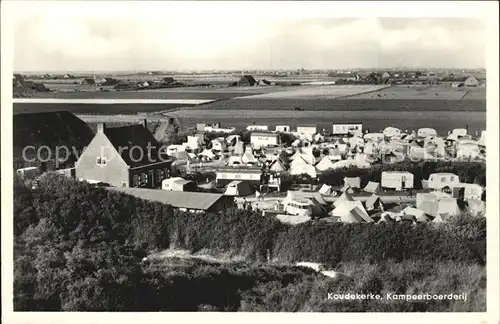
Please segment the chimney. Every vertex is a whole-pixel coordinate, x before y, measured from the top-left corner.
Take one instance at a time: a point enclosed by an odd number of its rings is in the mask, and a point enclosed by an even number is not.
[[[97,132],[100,133],[104,133],[106,128],[106,127],[105,123],[99,123],[97,126]]]
[[[143,119],[143,123],[142,123],[145,129],[146,128],[147,130],[147,119]]]

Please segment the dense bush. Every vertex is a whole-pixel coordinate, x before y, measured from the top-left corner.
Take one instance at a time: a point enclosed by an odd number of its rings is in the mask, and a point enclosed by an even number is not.
[[[406,162],[376,165],[367,169],[355,168],[347,168],[335,170],[328,170],[319,175],[319,182],[335,186],[342,186],[344,177],[360,177],[362,180],[362,186],[366,185],[369,181],[381,182],[381,175],[383,171],[408,171],[414,175],[414,185],[417,190],[422,188],[421,180],[427,180],[430,174],[442,172],[450,172],[459,176],[461,181],[467,183],[476,183],[482,186],[486,186],[486,167],[485,163],[477,162]]]
[[[476,256],[467,249],[466,239],[484,240],[486,236],[486,219],[462,215],[443,225],[369,224],[304,224],[294,227],[282,224],[272,217],[263,217],[259,213],[229,209],[213,214],[191,214],[179,212],[166,205],[146,201],[58,176],[48,176],[41,180],[39,189],[31,190],[19,182],[15,182],[14,211],[15,236],[14,253],[14,308],[20,310],[197,310],[201,304],[213,310],[237,310],[242,304],[243,310],[264,310],[266,304],[275,306],[275,310],[338,309],[322,305],[320,301],[303,303],[308,297],[301,292],[303,288],[317,286],[315,279],[308,277],[310,273],[292,269],[248,267],[243,270],[233,265],[223,266],[194,266],[185,271],[173,270],[166,275],[162,267],[143,269],[140,260],[150,252],[170,248],[181,248],[193,251],[222,252],[242,257],[250,261],[265,261],[268,253],[274,261],[288,264],[300,261],[320,262],[338,268],[349,262],[357,264],[378,264],[390,259],[396,262],[452,262],[476,267]],[[365,289],[380,289],[390,281],[374,276],[362,284]],[[364,304],[344,304],[339,308],[350,311],[363,309]],[[276,290],[273,302],[263,295],[269,290]]]

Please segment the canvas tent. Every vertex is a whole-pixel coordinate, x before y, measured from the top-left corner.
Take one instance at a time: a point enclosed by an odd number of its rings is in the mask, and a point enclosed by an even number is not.
[[[351,194],[355,192],[354,191],[348,184],[345,184],[341,189],[342,192],[346,192]]]
[[[383,211],[383,205],[381,200],[379,196],[375,194],[371,194],[373,195],[369,197],[365,204],[366,208],[367,211],[371,211],[379,209],[382,209]]]
[[[258,161],[257,160],[254,156],[251,150],[250,148],[248,151],[247,149],[242,157],[242,162],[245,164],[257,164]]]
[[[316,168],[320,171],[324,171],[330,169],[332,169],[334,164],[331,160],[329,156],[324,156],[322,160],[316,165]]]
[[[418,137],[425,138],[429,136],[437,136],[437,133],[435,129],[431,128],[420,128],[419,130],[418,128],[417,135]]]
[[[279,173],[285,172],[286,170],[285,164],[279,159],[278,159],[273,162],[272,163],[270,167],[270,171],[274,172]]]
[[[424,211],[411,207],[406,207],[402,212],[403,215],[409,215],[414,216],[417,222],[426,222],[429,220]]]
[[[367,185],[363,188],[363,191],[371,193],[380,193],[382,190],[379,182],[375,182],[369,181]]]
[[[485,202],[479,199],[471,199],[467,201],[468,209],[471,215],[476,216],[485,215],[486,209]]]
[[[330,194],[331,196],[334,191],[331,186],[324,184],[323,184],[321,188],[320,188],[318,192],[323,195],[329,196]]]
[[[335,206],[335,209],[330,212],[330,215],[334,217],[339,217],[341,222],[348,223],[356,223],[369,222],[373,222],[373,220],[368,214],[360,201],[344,201]]]
[[[229,196],[247,196],[252,194],[252,192],[248,183],[240,181],[231,181],[226,187],[226,191],[225,189],[224,195]]]
[[[439,197],[435,194],[431,193],[417,193],[416,202],[416,208],[423,211],[427,214],[435,217],[441,214],[446,213],[450,215],[454,215],[459,214],[460,210],[457,204],[457,198],[445,197],[446,196]]]
[[[360,177],[345,177],[344,180],[343,179],[345,185],[349,185],[352,188],[358,189],[361,188],[361,181]]]
[[[308,175],[312,178],[316,178],[317,174],[316,175],[316,170],[314,166],[305,163],[301,164],[292,165],[290,170],[290,174],[293,175],[301,175],[305,174]]]
[[[343,194],[333,203],[335,207],[343,202],[348,201],[355,201],[349,192],[343,192]]]

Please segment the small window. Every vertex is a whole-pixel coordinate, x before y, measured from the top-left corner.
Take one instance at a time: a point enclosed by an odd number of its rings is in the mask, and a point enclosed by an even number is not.
[[[96,160],[97,165],[101,166],[105,166],[107,163],[107,159],[104,157],[98,157]]]
[[[125,181],[121,181],[122,188],[123,187],[127,187],[127,182]]]
[[[446,177],[442,177],[441,180],[442,183],[446,182]]]
[[[99,156],[96,160],[97,165],[101,165],[101,159]]]

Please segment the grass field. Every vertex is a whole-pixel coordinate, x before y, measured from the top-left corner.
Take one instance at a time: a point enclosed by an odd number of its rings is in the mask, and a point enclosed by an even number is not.
[[[231,99],[205,104],[196,108],[219,110],[284,110],[293,111],[294,107],[299,107],[305,111],[409,111],[486,111],[486,100],[411,100],[403,99],[383,100],[361,99],[325,99],[319,98],[313,99],[294,99],[290,98],[284,99],[266,99],[249,97],[244,99]]]
[[[390,112],[381,112],[374,115],[361,111],[326,111],[304,112],[290,112],[281,110],[259,111],[244,110],[239,112],[224,110],[207,111],[199,110],[181,110],[169,113],[169,116],[177,117],[184,129],[194,129],[197,123],[207,123],[220,122],[223,126],[229,126],[242,129],[253,123],[267,125],[272,129],[277,125],[290,125],[292,129],[302,124],[315,124],[319,130],[324,129],[331,130],[333,123],[362,122],[365,129],[372,131],[379,131],[388,126],[394,126],[409,130],[416,130],[423,127],[431,127],[436,129],[439,133],[444,135],[453,128],[469,127],[469,133],[473,134],[486,128],[486,116],[484,112],[458,112],[454,113],[444,112],[401,112],[396,115]],[[80,114],[79,118],[88,123],[105,122],[140,122],[145,116],[131,115],[110,115],[102,114],[98,115]],[[147,120],[152,121],[161,120],[165,116],[159,115],[150,115]]]
[[[190,124],[194,125],[198,122],[220,122],[223,127],[228,126],[243,128],[251,124],[268,125],[273,129],[277,125],[290,125],[293,130],[297,125],[310,124],[317,125],[318,130],[325,129],[331,131],[333,123],[342,123],[362,122],[364,128],[373,131],[380,131],[389,126],[410,130],[417,130],[418,128],[429,127],[436,129],[439,133],[445,135],[451,129],[468,127],[471,134],[486,129],[486,112],[469,112],[463,111],[450,113],[446,111],[407,111],[395,113],[390,111],[381,111],[374,113],[368,113],[364,111],[329,111],[293,112],[281,110],[243,110],[239,111],[225,110],[208,111],[199,109],[178,110],[169,114],[177,117],[185,124]]]
[[[367,85],[327,85],[323,86],[305,85],[296,88],[290,91],[286,91],[274,92],[244,97],[246,99],[291,99],[295,98],[300,99],[333,99],[341,97],[348,96],[360,93],[371,92],[376,91],[387,86]]]
[[[437,86],[399,86],[389,87],[375,92],[358,94],[349,96],[349,99],[395,99],[418,100],[460,100],[465,99],[474,100],[486,100],[486,88],[452,88],[451,86],[439,85]]]

